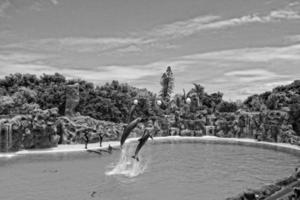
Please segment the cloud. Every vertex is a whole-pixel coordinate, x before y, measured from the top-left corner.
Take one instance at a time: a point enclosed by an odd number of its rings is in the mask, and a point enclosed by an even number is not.
[[[181,92],[182,88],[188,89],[192,87],[193,82],[203,84],[208,92],[213,92],[220,91],[224,92],[226,99],[244,99],[249,95],[263,92],[281,84],[288,83],[300,76],[300,71],[297,69],[300,63],[300,59],[294,57],[297,53],[299,46],[287,46],[283,47],[269,47],[241,49],[235,49],[224,51],[219,51],[208,53],[196,54],[177,57],[162,61],[136,66],[135,67],[143,69],[154,69],[150,76],[143,76],[133,80],[133,84],[138,84],[139,87],[145,87],[153,89],[157,91],[159,87],[159,80],[161,73],[165,70],[166,66],[171,66],[175,75],[175,84],[176,92]],[[256,55],[252,55],[255,51],[258,54],[263,53],[262,57],[269,55],[266,59],[262,58],[254,59]],[[278,55],[284,52],[283,57]],[[282,68],[284,62],[285,69]]]
[[[43,74],[44,73],[50,72],[52,68],[50,66],[44,65],[43,66],[42,61],[51,57],[50,55],[46,55],[30,53],[20,52],[19,53],[13,52],[15,53],[7,52],[0,52],[0,71],[1,77],[14,73],[20,72],[21,73]]]
[[[211,22],[212,22],[220,18],[219,16],[212,16],[208,15],[210,16],[201,16],[191,19],[189,19],[185,21],[178,21],[173,23],[160,26],[156,28],[155,28],[149,32],[149,36],[152,37],[170,36],[174,37],[183,36],[187,36],[192,34],[196,31],[200,29]]]
[[[45,58],[50,58],[50,55],[44,56],[46,55],[31,53],[12,52],[5,52],[5,51],[0,53],[0,61],[2,62],[6,62],[10,64],[15,63],[21,64],[24,63],[33,62],[38,60],[47,59]]]
[[[56,5],[60,2],[57,0],[15,0],[17,1],[11,0],[0,0],[0,18],[9,18],[11,15],[11,13],[19,12],[24,10],[37,11],[42,11],[45,5],[46,7],[47,3],[48,2],[49,2],[53,5]]]
[[[88,54],[107,55],[112,53],[123,54],[139,54],[148,48],[154,49],[177,48],[173,40],[180,39],[208,30],[216,30],[256,23],[274,23],[286,20],[300,19],[299,13],[289,8],[279,10],[274,10],[264,14],[254,14],[226,19],[220,16],[213,15],[201,16],[156,27],[147,31],[142,31],[122,37],[83,37],[45,38],[0,46],[0,66],[6,66],[0,69],[0,74],[5,75],[16,72],[41,74],[59,72],[68,77],[82,78],[100,84],[114,79],[124,82],[128,82],[135,86],[149,88],[158,92],[160,76],[167,66],[171,66],[175,75],[177,92],[181,92],[182,88],[191,89],[193,81],[203,84],[209,92],[220,91],[225,93],[225,98],[242,98],[250,94],[258,93],[294,78],[300,77],[299,71],[300,57],[300,44],[295,45],[232,49],[194,54],[165,59],[154,62],[144,63],[136,65],[120,64],[125,62],[117,60],[118,64],[112,62],[103,64],[101,59],[106,57],[97,58],[84,55]],[[79,55],[85,58],[81,62],[90,67],[81,66],[77,61],[81,61]],[[290,38],[291,41],[299,41],[299,34]],[[95,59],[93,63],[87,59]],[[30,52],[41,52],[35,54]]]
[[[3,0],[5,1],[1,1],[0,4],[0,17],[7,17],[6,11],[11,5],[10,1],[8,0]]]
[[[282,84],[291,82],[291,81],[300,77],[299,65],[300,63],[299,52],[300,46],[285,46],[283,47],[269,47],[240,49],[236,49],[189,55],[171,59],[164,62],[168,65],[161,65],[164,66],[171,65],[174,72],[176,81],[176,83],[181,86],[175,90],[180,92],[182,88],[186,88],[188,90],[194,82],[203,84],[208,92],[223,91],[226,99],[244,99],[249,95],[260,93]],[[256,56],[262,54],[261,57],[256,58]],[[149,84],[149,88],[153,88],[154,87]]]
[[[299,1],[298,3],[297,0],[294,1],[289,3],[288,6],[288,7],[292,7],[300,5]]]
[[[291,20],[300,19],[300,15],[290,7],[286,7],[285,9],[274,10],[265,15],[261,14],[252,14],[234,18],[224,19],[220,16],[212,15],[202,16],[198,16],[194,18],[175,22],[155,27],[147,31],[142,31],[135,33],[129,33],[127,37],[76,37],[54,38],[49,38],[27,41],[19,43],[7,45],[5,48],[10,48],[33,49],[56,52],[58,51],[84,53],[95,53],[99,54],[109,52],[116,52],[125,54],[127,53],[140,52],[146,49],[176,48],[176,45],[169,45],[170,40],[179,39],[193,35],[202,31],[223,29],[253,23],[263,23],[276,22],[284,20]],[[2,4],[2,7],[7,7],[10,1],[6,0],[7,4]],[[57,5],[57,0],[51,0],[53,4]]]
[[[130,46],[123,48],[122,48],[116,51],[121,52],[132,53],[141,52],[142,50],[142,49],[135,45],[130,45]]]
[[[68,38],[59,39],[58,42],[64,45],[70,46],[77,45],[91,45],[95,44],[106,45],[112,44],[112,46],[116,45],[114,44],[121,45],[133,43],[137,43],[141,42],[141,39],[137,38],[96,38],[76,37],[70,37]],[[51,42],[51,40],[48,41]]]
[[[265,86],[269,88],[273,88],[277,86],[290,84],[294,81],[288,80],[286,81],[279,81],[266,83]]]
[[[93,53],[127,48],[132,45],[138,45],[149,42],[138,38],[117,38],[110,37],[106,38],[102,37],[96,37],[92,38],[88,37],[67,37],[65,38],[49,38],[36,40],[32,40],[18,43],[9,44],[1,47],[8,49],[26,49],[50,51],[54,52],[61,51],[71,52],[88,53]]]
[[[44,73],[53,73],[58,72],[68,77],[79,78],[85,79],[90,81],[99,82],[104,82],[114,80],[118,80],[127,82],[133,80],[138,79],[144,76],[151,75],[156,75],[160,73],[160,70],[157,70],[162,67],[157,63],[151,63],[151,65],[143,65],[145,66],[137,65],[126,66],[110,65],[95,66],[87,69],[83,68],[77,67],[71,64],[63,64],[59,65],[52,61],[58,59],[57,56],[47,54],[41,54],[24,52],[20,52],[0,51],[0,65],[5,67],[0,67],[0,74],[3,76],[18,72],[27,73],[31,73],[40,75]]]
[[[294,45],[279,47],[271,47],[249,48],[235,49],[220,51],[212,52],[199,54],[189,55],[191,56],[186,56],[187,59],[192,59],[213,60],[217,60],[243,62],[268,62],[274,60],[281,60],[300,61],[300,45],[296,44],[298,45]]]
[[[52,4],[57,5],[58,4],[58,0],[50,0]]]
[[[274,10],[276,11],[272,11],[269,15],[262,18],[264,20],[268,22],[269,21],[273,21],[283,19],[300,19],[300,16],[298,12],[291,10]]]
[[[290,83],[292,80],[299,79],[300,75],[299,64],[300,66],[300,45],[289,45],[291,46],[251,48],[233,49],[190,55],[181,57],[180,59],[190,61],[191,64],[187,67],[186,74],[189,70],[193,70],[193,75],[188,76],[184,75],[185,79],[189,80],[189,78],[198,76],[198,80],[194,80],[191,82],[196,82],[203,83],[208,90],[213,91],[223,91],[226,99],[244,99],[248,96],[266,91],[283,84]]]
[[[239,82],[251,82],[264,80],[265,81],[270,79],[288,77],[286,76],[277,74],[264,69],[251,69],[249,70],[236,70],[228,72],[227,71],[224,75],[231,79],[231,78],[235,79]]]
[[[207,15],[209,16],[200,16],[190,19],[183,21],[179,21],[161,26],[158,27],[149,32],[148,35],[154,37],[167,37],[168,39],[172,39],[184,37],[206,30],[218,29],[222,29],[237,26],[253,23],[261,23],[276,22],[282,20],[289,20],[300,19],[299,13],[289,8],[285,9],[279,10],[272,10],[269,14],[265,15],[251,14],[253,15],[247,15],[239,17],[227,19],[223,19],[219,16]]]
[[[286,40],[290,42],[300,42],[300,34],[298,35],[293,35],[285,37]]]
[[[61,48],[65,48],[69,50],[74,50],[78,52],[98,52],[98,53],[103,51],[123,49],[124,53],[130,50],[132,51],[135,46],[135,50],[137,50],[139,45],[145,44],[150,42],[149,40],[145,40],[141,38],[129,38],[131,37],[123,38],[86,38],[82,37],[84,38],[64,38],[62,39],[49,41],[51,44],[51,42],[55,44],[55,42],[58,42],[61,47]]]
[[[154,39],[144,37],[140,37],[136,36],[137,37],[76,37],[54,38],[50,38],[31,40],[26,41],[17,43],[12,43],[5,45],[0,46],[0,49],[19,50],[41,51],[52,52],[80,53],[90,53],[101,54],[109,52],[110,53],[118,53],[120,54],[141,52],[146,49],[173,49],[177,48],[177,46],[168,42],[159,42]]]

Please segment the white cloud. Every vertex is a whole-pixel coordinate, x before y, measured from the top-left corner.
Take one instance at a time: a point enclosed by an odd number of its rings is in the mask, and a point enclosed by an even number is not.
[[[0,57],[0,61],[4,62],[13,63],[23,63],[34,62],[34,61],[43,59],[48,58],[51,56],[49,55],[47,56],[39,54],[31,53],[24,53],[16,52],[12,53],[8,52],[1,52]]]
[[[3,48],[10,49],[27,49],[40,50],[57,52],[58,51],[74,52],[87,53],[95,53],[110,50],[122,49],[127,47],[131,45],[138,45],[149,42],[140,38],[108,38],[96,37],[92,38],[88,37],[68,37],[64,38],[51,38],[27,41],[19,43],[15,43],[3,46]]]
[[[187,21],[179,21],[169,24],[168,24],[155,28],[148,33],[150,37],[173,36],[174,37],[183,36],[187,36],[192,34],[196,31],[200,29],[204,26],[220,18],[219,16],[200,16],[195,18],[186,20]]]
[[[240,62],[266,62],[274,60],[289,60],[300,61],[300,45],[289,45],[291,46],[275,47],[269,47],[253,48],[235,49],[220,51],[206,53],[200,54],[196,54],[188,56],[186,56],[187,59],[191,59],[214,60],[228,60]]]
[[[287,77],[285,76],[274,73],[264,69],[252,69],[248,70],[236,70],[227,72],[223,75],[228,76],[231,80],[231,78],[235,79],[239,82],[247,82],[262,81],[262,80],[266,81],[270,79],[281,78]]]
[[[269,15],[264,17],[263,19],[267,21],[270,21],[278,19],[300,19],[300,16],[298,12],[291,10],[274,10],[276,11],[272,11]]]
[[[297,0],[293,2],[290,2],[288,5],[288,7],[294,7],[300,5],[299,1],[298,3]]]
[[[299,13],[290,9],[284,9],[280,10],[272,10],[269,14],[265,15],[261,15],[255,14],[222,20],[220,16],[215,16],[211,15],[205,16],[199,16],[192,19],[189,19],[185,21],[179,21],[161,26],[158,27],[149,32],[148,35],[154,37],[167,37],[167,39],[171,39],[185,37],[196,33],[204,30],[219,29],[231,27],[238,26],[251,23],[263,23],[274,22],[282,20],[289,20],[300,19]]]
[[[55,70],[50,66],[43,64],[43,61],[47,59],[52,58],[52,55],[45,55],[32,53],[20,52],[16,53],[15,51],[14,53],[8,52],[1,52],[0,50],[0,71],[1,77],[14,73],[28,73],[37,74],[42,75],[40,74],[52,72]]]
[[[136,45],[130,45],[130,46],[123,48],[119,49],[118,52],[122,52],[131,53],[141,52],[143,50]]]
[[[200,16],[190,19],[176,22],[159,26],[147,31],[129,34],[129,37],[78,37],[52,38],[27,41],[15,44],[7,45],[6,48],[14,48],[33,49],[58,52],[56,51],[60,51],[86,53],[102,53],[108,51],[117,51],[120,53],[129,53],[141,51],[147,48],[157,49],[166,48],[168,45],[168,41],[189,36],[205,30],[212,30],[238,26],[253,23],[264,23],[275,22],[283,20],[291,20],[300,19],[299,13],[289,8],[279,10],[272,10],[268,15],[255,14],[238,17],[235,18],[223,19],[219,16],[210,15],[204,16]],[[278,53],[277,57],[285,58],[285,54],[280,56]],[[58,1],[54,0],[54,4]],[[248,51],[246,55],[250,55]]]
[[[63,45],[71,46],[76,45],[92,45],[96,44],[103,45],[107,45],[112,44],[112,46],[117,45],[122,45],[127,44],[143,42],[138,38],[97,38],[75,37],[70,37],[68,38],[57,39],[59,40],[57,41]],[[49,40],[45,42],[53,42],[50,38]],[[56,39],[53,40],[56,41]]]
[[[291,84],[293,81],[289,80],[287,81],[278,81],[266,83],[265,85],[267,88],[271,88],[271,89],[278,86],[283,85]]]

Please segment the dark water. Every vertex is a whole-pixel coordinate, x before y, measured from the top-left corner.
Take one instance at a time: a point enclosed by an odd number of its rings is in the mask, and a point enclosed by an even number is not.
[[[218,200],[235,195],[247,188],[256,188],[291,174],[295,166],[300,164],[300,158],[294,155],[266,149],[234,145],[195,143],[150,144],[156,143],[150,141],[142,151],[140,163],[135,163],[130,157],[136,144],[131,144],[123,153],[129,157],[120,161],[119,165],[128,165],[126,169],[121,168],[113,170],[120,158],[121,151],[116,151],[111,155],[105,153],[101,156],[91,153],[56,154],[50,155],[30,155],[0,160],[0,200],[6,200],[66,200],[83,200],[87,199],[108,200],[151,200],[155,199],[170,200],[194,200],[198,199],[209,200]]]

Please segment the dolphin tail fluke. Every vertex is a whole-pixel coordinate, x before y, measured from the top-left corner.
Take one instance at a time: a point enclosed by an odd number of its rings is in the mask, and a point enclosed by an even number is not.
[[[132,158],[138,161],[139,161],[139,158],[136,156],[132,156]]]

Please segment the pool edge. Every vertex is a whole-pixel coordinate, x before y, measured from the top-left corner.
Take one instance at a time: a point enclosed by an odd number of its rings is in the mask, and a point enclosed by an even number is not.
[[[259,147],[268,149],[272,149],[298,155],[300,156],[300,147],[295,145],[284,143],[275,143],[260,141],[254,139],[246,138],[223,138],[212,136],[191,137],[189,136],[166,136],[164,137],[154,137],[154,141],[160,142],[169,141],[193,141],[206,142],[228,144],[233,144],[250,146],[255,147]],[[24,150],[12,153],[0,153],[0,158],[9,158],[14,157],[19,155],[38,154],[53,154],[62,153],[81,152],[88,151],[85,149],[83,144],[69,144],[67,145],[60,145],[57,147],[47,149],[31,150]],[[107,149],[110,144],[114,148],[119,148],[121,144],[117,141],[108,141],[104,142],[101,148],[98,143],[94,143],[90,144],[88,150],[103,150]],[[139,138],[130,138],[125,142],[128,143],[135,142]]]

